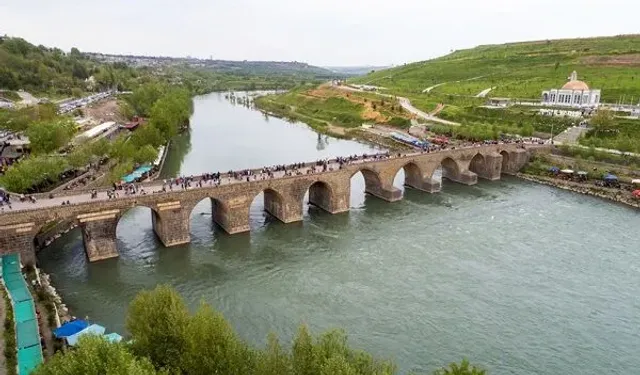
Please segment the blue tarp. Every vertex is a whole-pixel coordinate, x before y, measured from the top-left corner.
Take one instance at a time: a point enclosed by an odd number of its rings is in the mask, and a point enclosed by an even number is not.
[[[84,335],[91,334],[100,336],[104,334],[105,330],[105,327],[96,324],[92,324],[83,330],[73,335],[67,337],[67,341],[71,346],[75,346],[77,343],[80,337]]]
[[[127,183],[131,183],[132,182],[136,179],[140,177],[145,173],[150,171],[152,168],[149,166],[142,166],[133,171],[132,173],[123,177],[122,180],[123,181]]]
[[[59,338],[67,337],[75,334],[83,330],[89,326],[88,322],[84,320],[76,320],[65,323],[59,327],[53,332],[56,337]]]

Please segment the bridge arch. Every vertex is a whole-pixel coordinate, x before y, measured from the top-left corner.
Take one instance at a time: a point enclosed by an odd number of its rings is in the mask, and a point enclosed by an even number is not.
[[[404,178],[403,185],[412,187],[416,188],[420,188],[422,186],[424,179],[424,175],[423,171],[418,164],[412,161],[409,161],[396,170],[394,174],[394,182],[400,172],[400,171],[404,171]]]
[[[335,195],[333,189],[330,184],[322,180],[318,180],[311,183],[306,190],[308,193],[308,204],[322,209],[329,212],[333,212],[333,203]]]
[[[365,182],[365,191],[372,190],[376,190],[382,188],[382,181],[380,176],[378,172],[368,167],[363,167],[356,170],[351,174],[350,178],[353,178],[356,174],[360,173],[363,177]]]
[[[485,171],[486,167],[486,163],[485,156],[481,153],[479,152],[474,155],[469,164],[469,170],[479,175],[483,175]]]
[[[461,168],[455,160],[450,157],[444,157],[440,162],[440,166],[442,170],[442,177],[454,181],[458,180],[461,172]]]
[[[199,229],[210,228],[213,230],[213,225],[217,225],[222,228],[225,229],[228,222],[229,209],[227,204],[218,197],[211,195],[206,195],[187,208],[188,219],[190,223],[190,229],[195,228]]]
[[[271,216],[283,222],[288,222],[287,217],[288,202],[284,194],[271,187],[267,187],[251,194],[252,198],[249,202],[249,206],[246,207],[246,217],[249,222],[257,220],[256,215],[259,211],[268,213]],[[259,203],[260,198],[262,195],[262,204]]]
[[[510,158],[510,154],[508,151],[504,150],[500,151],[500,153],[502,157],[502,164],[501,169],[502,173],[508,173],[509,171]]]

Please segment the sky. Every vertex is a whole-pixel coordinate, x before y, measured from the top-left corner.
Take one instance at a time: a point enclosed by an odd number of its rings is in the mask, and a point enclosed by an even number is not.
[[[0,34],[22,37],[33,43],[70,50],[74,46],[83,51],[138,55],[189,56],[214,59],[300,61],[320,66],[397,65],[441,56],[453,50],[473,47],[477,45],[532,40],[640,33],[640,0],[415,0],[101,0],[0,0]]]

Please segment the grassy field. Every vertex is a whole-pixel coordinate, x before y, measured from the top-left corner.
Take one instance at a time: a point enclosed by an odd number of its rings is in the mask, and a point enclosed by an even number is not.
[[[622,95],[640,97],[640,35],[610,37],[541,41],[480,46],[470,49],[456,51],[443,57],[376,72],[363,77],[354,78],[352,82],[383,86],[396,93],[424,96],[444,94],[475,95],[488,88],[495,88],[489,96],[538,99],[543,89],[557,88],[563,85],[572,71],[577,70],[580,79],[585,81],[592,87],[602,89],[602,100],[615,103]],[[442,83],[428,94],[421,94],[424,89]]]
[[[504,97],[538,101],[543,90],[562,87],[573,70],[578,71],[578,78],[594,88],[602,89],[602,102],[616,102],[622,98],[628,103],[640,101],[640,34],[609,37],[539,41],[480,46],[455,52],[436,59],[408,64],[350,79],[348,83],[382,86],[384,93],[409,98],[414,106],[426,112],[434,111],[441,103],[445,106],[436,116],[462,124],[461,128],[434,127],[439,133],[450,133],[458,138],[488,139],[515,133],[525,136],[534,135],[550,135],[552,130],[556,134],[581,120],[539,115],[534,108],[516,106],[503,109],[484,109],[487,99],[476,97],[482,91],[492,88],[487,97]],[[391,118],[409,116],[379,105],[374,109],[370,104],[381,100],[375,93],[358,93],[348,97],[338,90],[326,90],[320,95],[310,89],[268,98],[271,107],[342,126],[351,127],[362,122],[392,123]],[[590,134],[580,142],[588,146],[612,148],[640,152],[640,121],[616,119],[617,130],[604,134]],[[379,116],[371,115],[372,111],[378,112]]]
[[[293,90],[285,94],[264,96],[256,99],[256,105],[261,109],[288,118],[305,122],[312,121],[314,126],[332,125],[347,128],[354,128],[359,127],[364,123],[372,123],[387,124],[402,127],[409,127],[411,115],[403,110],[401,106],[391,99],[381,97],[372,93],[350,93],[323,85],[317,88]]]

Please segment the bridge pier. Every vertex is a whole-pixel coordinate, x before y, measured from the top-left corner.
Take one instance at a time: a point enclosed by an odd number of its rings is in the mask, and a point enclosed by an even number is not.
[[[427,178],[420,181],[405,181],[405,185],[411,188],[425,192],[432,193],[436,193],[441,191],[441,183],[438,179]]]
[[[36,261],[34,241],[37,230],[36,224],[32,222],[22,224],[8,225],[0,227],[0,256],[15,253],[19,253],[21,262],[26,265],[35,265]]]
[[[529,161],[529,153],[524,149],[517,149],[510,152],[502,151],[501,154],[503,156],[501,172],[505,174],[516,175],[522,167]]]
[[[331,192],[329,188],[326,184],[315,183],[309,189],[309,197],[308,201],[310,205],[313,205],[331,214],[335,214],[349,211],[350,203],[350,189],[338,192],[336,191]]]
[[[290,223],[304,220],[303,219],[303,215],[301,203],[300,201],[293,202],[289,199],[284,198],[274,191],[269,189],[264,191],[264,210],[272,216],[284,223]]]
[[[152,210],[152,221],[154,231],[165,247],[169,247],[189,243],[190,241],[190,210],[182,207],[180,201],[161,203],[157,205],[157,211]]]
[[[477,180],[478,176],[477,174],[468,170],[463,171],[456,173],[452,173],[443,167],[443,177],[451,181],[465,185],[473,185],[477,184]]]
[[[212,217],[214,222],[223,229],[226,233],[231,234],[246,232],[250,231],[249,222],[249,211],[251,202],[247,202],[237,203],[233,202],[226,204],[220,201],[212,199]]]
[[[80,215],[78,216],[84,244],[85,252],[90,262],[113,258],[119,256],[116,243],[116,232],[119,210],[114,210]]]
[[[502,163],[503,158],[501,154],[495,153],[491,153],[493,154],[488,154],[481,158],[476,158],[472,159],[469,167],[470,171],[477,174],[478,177],[492,181],[499,180],[501,175]]]

